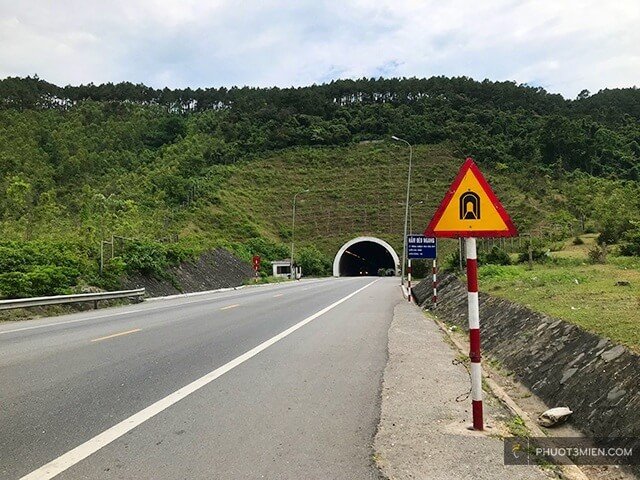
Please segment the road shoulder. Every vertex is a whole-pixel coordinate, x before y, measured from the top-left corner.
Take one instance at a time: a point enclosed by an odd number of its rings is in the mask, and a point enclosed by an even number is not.
[[[504,466],[502,436],[508,435],[504,424],[510,416],[495,398],[488,395],[485,401],[486,422],[490,427],[484,433],[467,430],[470,423],[470,400],[457,401],[468,392],[470,383],[468,374],[463,365],[457,363],[459,355],[435,323],[426,317],[418,307],[407,303],[400,303],[395,307],[394,318],[389,331],[388,350],[388,362],[384,372],[380,421],[374,443],[375,459],[383,475],[392,479],[437,479],[441,480],[482,479],[546,479],[550,477],[536,466]]]

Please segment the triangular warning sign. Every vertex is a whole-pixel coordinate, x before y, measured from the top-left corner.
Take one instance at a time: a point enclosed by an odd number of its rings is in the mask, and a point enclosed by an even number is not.
[[[517,235],[517,231],[511,219],[487,182],[475,163],[471,158],[467,158],[424,233],[425,236],[434,237],[509,237]]]

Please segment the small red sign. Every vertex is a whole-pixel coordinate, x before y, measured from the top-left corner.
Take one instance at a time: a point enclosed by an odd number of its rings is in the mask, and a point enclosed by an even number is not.
[[[254,270],[257,271],[260,269],[260,264],[261,260],[260,256],[256,255],[254,255],[252,259],[253,267]]]

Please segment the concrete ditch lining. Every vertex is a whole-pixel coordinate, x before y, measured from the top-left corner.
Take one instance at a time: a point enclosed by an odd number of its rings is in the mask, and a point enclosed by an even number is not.
[[[575,412],[570,421],[589,437],[623,437],[628,439],[627,447],[640,448],[640,357],[628,349],[565,321],[536,312],[507,300],[480,293],[480,313],[483,349],[515,374],[518,380],[549,405],[567,405]],[[467,287],[453,274],[443,276],[440,285],[440,296],[436,311],[439,318],[467,330]],[[430,286],[427,282],[416,286],[413,293],[420,304],[430,306]]]
[[[470,401],[460,401],[456,398],[469,387],[468,374],[460,364],[455,362],[457,352],[434,322],[428,318],[413,304],[401,301],[395,306],[393,320],[389,330],[388,347],[388,359],[383,378],[380,420],[374,442],[374,458],[383,477],[391,479],[486,480],[542,480],[550,477],[536,465],[509,466],[504,464],[502,435],[507,435],[504,423],[509,413],[496,398],[488,394],[485,403],[485,417],[487,430],[480,432],[467,429],[471,422]]]
[[[518,416],[524,423],[526,428],[532,433],[534,437],[545,437],[546,435],[534,420],[532,420],[529,414],[521,408],[518,405],[506,392],[502,387],[495,382],[487,372],[486,366],[483,361],[483,380],[491,391],[494,396],[499,399],[512,414]],[[590,480],[587,476],[579,467],[572,463],[568,462],[557,466],[562,469],[562,477],[566,480]],[[433,317],[428,317],[433,320],[448,337],[462,355],[468,354],[468,346],[463,345],[450,331],[444,323]]]

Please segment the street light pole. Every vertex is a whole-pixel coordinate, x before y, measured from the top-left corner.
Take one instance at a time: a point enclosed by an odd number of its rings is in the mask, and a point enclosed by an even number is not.
[[[298,195],[309,192],[309,189],[307,189],[296,193],[293,197],[293,202],[292,225],[292,234],[291,249],[290,268],[291,280],[296,278],[294,271],[294,252],[295,230],[295,226],[296,204],[296,200]]]
[[[412,210],[414,206],[420,205],[424,203],[424,201],[420,201],[409,205],[409,227],[408,232],[409,234],[413,234],[412,221]],[[398,205],[403,206],[406,204],[403,202],[397,202]]]
[[[396,136],[392,136],[391,138],[396,141],[404,142],[408,145],[410,150],[407,183],[405,210],[404,235],[403,240],[403,253],[401,275],[401,285],[404,285],[405,265],[406,264],[407,246],[406,241],[407,233],[409,210],[410,188],[411,176],[412,154],[413,149],[411,144],[407,141]]]
[[[420,201],[410,205],[409,210],[409,233],[412,234],[413,234],[412,222],[412,208],[418,205],[420,205],[424,203],[423,201]]]

